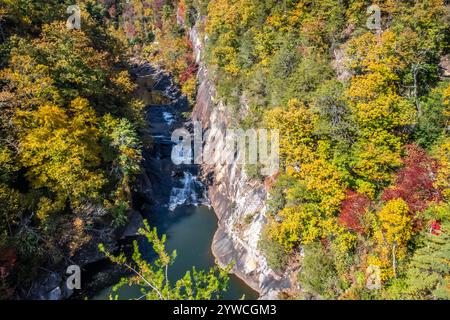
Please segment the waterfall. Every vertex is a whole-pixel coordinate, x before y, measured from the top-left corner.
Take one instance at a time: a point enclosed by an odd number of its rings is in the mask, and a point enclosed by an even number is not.
[[[162,115],[165,122],[170,126],[175,122],[174,115],[168,112],[163,112]]]
[[[194,205],[196,206],[204,202],[203,195],[199,198],[198,194],[203,190],[203,185],[192,173],[185,171],[183,173],[183,177],[180,181],[181,187],[173,187],[171,191],[169,203],[168,207],[170,211],[174,211],[177,206],[184,205]]]

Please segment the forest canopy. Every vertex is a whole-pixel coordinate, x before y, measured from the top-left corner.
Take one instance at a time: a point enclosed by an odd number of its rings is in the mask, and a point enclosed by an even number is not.
[[[260,246],[271,266],[276,270],[282,271],[299,263],[298,282],[302,291],[293,295],[298,298],[317,297],[338,299],[449,299],[450,256],[447,226],[449,222],[449,99],[450,81],[442,63],[449,54],[449,7],[446,1],[433,0],[419,1],[316,1],[293,0],[281,1],[211,0],[204,6],[190,2],[194,12],[205,15],[204,24],[198,26],[205,34],[206,59],[221,98],[232,108],[238,110],[236,122],[249,126],[279,129],[282,168],[269,192],[269,213]],[[380,286],[375,291],[366,288],[367,270],[378,270]],[[373,5],[381,12],[377,27],[367,28],[373,24]]]
[[[235,115],[233,126],[261,127],[280,130],[281,168],[268,189],[266,222],[258,245],[271,268],[280,273],[297,266],[298,292],[289,292],[289,298],[362,299],[450,299],[450,98],[449,59],[450,21],[448,0],[377,1],[355,0],[179,0],[81,1],[83,29],[67,30],[66,23],[68,1],[0,0],[0,244],[0,296],[11,297],[18,286],[30,281],[39,266],[67,258],[90,239],[88,230],[99,217],[115,225],[123,225],[130,207],[133,178],[140,170],[143,131],[142,104],[131,97],[134,87],[127,66],[129,56],[137,56],[159,66],[171,75],[191,102],[195,101],[197,67],[188,33],[194,26],[200,35],[204,51],[203,58],[219,97]],[[380,20],[374,25],[369,7],[380,12]],[[376,287],[366,285],[374,273]],[[250,179],[262,180],[245,168]]]
[[[86,1],[82,4],[81,29],[68,29],[66,25],[68,1],[13,1],[1,0],[0,5],[1,40],[0,49],[0,181],[0,254],[1,258],[0,297],[5,298],[13,296],[15,289],[28,285],[42,267],[55,265],[70,258],[92,238],[92,229],[96,223],[122,225],[126,222],[131,202],[131,182],[140,169],[141,156],[142,104],[133,98],[134,84],[127,69],[126,48],[121,40],[109,33],[107,24],[96,20],[94,2]]]

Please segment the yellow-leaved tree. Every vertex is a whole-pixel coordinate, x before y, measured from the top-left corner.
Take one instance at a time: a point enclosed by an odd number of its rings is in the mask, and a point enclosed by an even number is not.
[[[97,121],[93,110],[85,99],[78,98],[73,100],[68,111],[54,105],[43,105],[35,111],[18,111],[16,121],[21,129],[20,137],[20,160],[23,166],[28,168],[27,176],[34,188],[47,188],[56,195],[56,207],[51,209],[46,200],[45,211],[41,213],[43,217],[50,211],[60,210],[65,206],[65,201],[70,199],[72,204],[76,205],[84,199],[94,198],[98,196],[99,192],[105,181],[104,176],[96,169],[100,164],[100,156],[99,132],[97,128]]]
[[[402,199],[395,199],[387,202],[378,213],[377,218],[374,222],[374,234],[377,245],[377,250],[379,254],[379,266],[382,271],[382,278],[385,280],[389,278],[397,276],[397,268],[400,261],[406,257],[407,251],[407,245],[413,233],[411,216],[409,214],[409,208],[406,202]]]
[[[385,31],[380,36],[368,32],[350,42],[348,53],[352,58],[352,66],[357,74],[351,80],[351,84],[347,92],[349,104],[359,128],[357,140],[353,148],[353,154],[354,160],[352,166],[353,170],[360,178],[358,191],[364,193],[373,198],[379,186],[385,186],[390,182],[392,172],[401,165],[401,150],[403,137],[399,132],[405,127],[414,123],[415,119],[415,107],[411,102],[399,94],[399,78],[398,73],[404,66],[397,51],[397,36],[391,31]]]

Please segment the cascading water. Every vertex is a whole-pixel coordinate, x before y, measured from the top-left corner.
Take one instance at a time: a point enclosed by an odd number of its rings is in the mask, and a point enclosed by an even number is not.
[[[173,123],[175,123],[174,115],[168,112],[163,112],[162,114],[163,118],[170,127]]]
[[[191,172],[183,172],[183,177],[180,181],[183,187],[173,187],[171,191],[169,203],[168,207],[170,211],[174,211],[178,206],[183,205],[192,205],[197,206],[205,202],[202,198],[199,199],[198,195],[203,188],[203,185]]]
[[[158,232],[167,236],[166,248],[170,253],[173,249],[177,251],[177,258],[169,273],[172,280],[182,278],[188,270],[194,266],[199,270],[207,270],[215,264],[210,248],[212,239],[217,228],[217,219],[209,204],[205,186],[198,180],[197,175],[199,169],[197,165],[176,165],[172,160],[172,153],[174,144],[171,140],[172,131],[186,125],[181,114],[190,110],[187,100],[177,91],[170,78],[158,72],[149,66],[145,68],[140,67],[139,72],[147,74],[148,80],[153,84],[148,90],[157,90],[167,97],[168,103],[163,105],[147,102],[147,116],[150,126],[148,133],[153,139],[153,147],[144,150],[144,160],[143,164],[151,186],[151,199],[146,200],[140,209],[141,213]],[[255,298],[257,294],[235,277],[231,275],[230,287],[224,298],[229,299],[239,299],[244,293],[248,299]],[[123,287],[119,293],[120,299],[134,299],[142,296],[139,286]],[[154,258],[152,249],[144,240],[140,247],[143,258],[150,260]],[[107,288],[94,297],[98,299],[105,299],[111,292],[111,288]],[[181,154],[181,158],[187,155]]]

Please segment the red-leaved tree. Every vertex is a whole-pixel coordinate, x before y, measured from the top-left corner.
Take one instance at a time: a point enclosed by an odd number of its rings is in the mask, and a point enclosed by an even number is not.
[[[365,234],[366,232],[365,228],[363,224],[363,218],[366,211],[372,203],[369,198],[363,194],[358,193],[351,190],[347,190],[346,199],[342,202],[341,207],[341,212],[339,216],[339,220],[340,224],[360,234]]]
[[[181,73],[178,78],[179,82],[181,85],[185,83],[187,81],[195,76],[198,70],[198,66],[195,61],[192,54],[193,50],[193,45],[192,43],[187,36],[184,39],[187,49],[186,48],[187,54],[184,55],[185,63],[186,68]]]
[[[407,157],[404,160],[404,167],[398,172],[394,186],[385,190],[382,196],[382,201],[387,201],[400,198],[404,200],[408,205],[412,214],[424,211],[429,207],[430,203],[441,199],[441,192],[433,187],[438,168],[438,162],[434,159],[427,155],[426,151],[414,144],[406,146]]]

